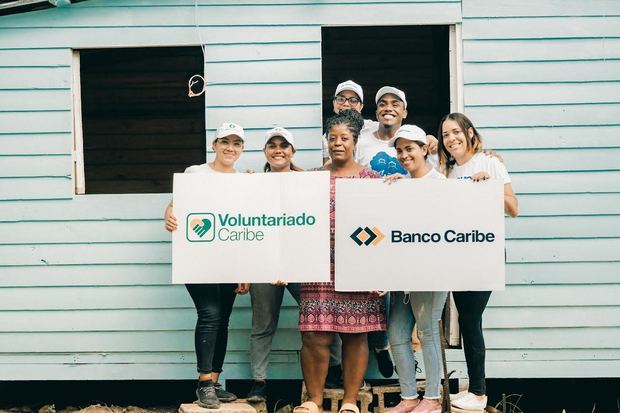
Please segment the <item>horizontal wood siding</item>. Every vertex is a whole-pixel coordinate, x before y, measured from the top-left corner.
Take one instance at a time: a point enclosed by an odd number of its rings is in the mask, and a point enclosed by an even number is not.
[[[492,377],[617,377],[620,360],[620,302],[609,294],[616,294],[620,285],[620,255],[616,252],[620,244],[620,216],[617,203],[620,199],[620,146],[616,138],[620,128],[620,3],[607,0],[583,1],[557,1],[463,0],[464,95],[465,111],[479,128],[487,146],[496,149],[506,162],[520,201],[521,215],[515,219],[507,219],[507,289],[493,294],[484,321],[488,348],[487,374]],[[451,354],[455,361],[462,360],[460,352]]]
[[[205,109],[208,141],[222,121],[236,121],[247,128],[246,151],[239,166],[260,169],[264,159],[262,149],[264,132],[276,123],[293,130],[298,148],[295,161],[303,167],[317,166],[320,162],[321,110],[321,25],[453,24],[461,21],[461,0],[358,1],[220,1],[168,0],[91,0],[64,7],[0,17],[0,380],[143,379],[186,379],[196,377],[192,333],[195,317],[192,303],[183,287],[170,285],[170,237],[163,229],[161,217],[170,194],[73,195],[72,49],[183,46],[205,45],[205,71],[208,85]],[[287,294],[268,374],[273,378],[300,378],[296,305]],[[225,377],[250,378],[248,355],[250,320],[249,296],[239,297],[231,322],[231,338],[225,368]],[[553,280],[561,268],[542,268],[534,282]],[[518,270],[513,277],[519,285],[532,281]],[[580,208],[586,208],[590,201],[583,198]],[[152,135],[154,142],[165,137]],[[543,207],[542,214],[554,205]],[[598,324],[592,328],[609,328]]]
[[[321,105],[321,25],[455,24],[462,21],[465,111],[480,128],[487,146],[496,149],[504,158],[520,200],[521,216],[507,221],[507,288],[493,294],[485,319],[488,353],[487,372],[490,377],[617,377],[620,366],[620,167],[620,100],[620,7],[615,0],[532,0],[342,1],[310,2],[305,0],[213,2],[186,0],[91,0],[63,8],[0,17],[0,376],[3,380],[78,379],[179,379],[195,377],[192,331],[195,310],[183,287],[170,285],[170,237],[163,231],[161,217],[170,194],[73,196],[72,150],[71,49],[127,47],[205,45],[207,139],[222,121],[236,121],[247,128],[246,151],[239,166],[257,169],[263,164],[262,139],[265,131],[276,124],[291,128],[298,142],[297,163],[306,168],[320,163]],[[299,378],[299,335],[296,329],[296,306],[287,294],[269,372],[271,378]],[[231,336],[225,377],[249,378],[248,337],[250,326],[249,296],[239,297],[231,322]],[[447,359],[460,377],[466,374],[462,351],[450,351]]]

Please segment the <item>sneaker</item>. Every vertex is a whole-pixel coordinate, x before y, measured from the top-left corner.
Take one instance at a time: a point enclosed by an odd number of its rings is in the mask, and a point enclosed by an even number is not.
[[[399,404],[391,408],[386,409],[384,413],[409,413],[413,411],[420,403],[420,399],[416,399],[412,400],[401,400]]]
[[[252,387],[247,396],[247,400],[250,402],[256,402],[254,403],[262,402],[266,401],[267,396],[266,389],[267,386],[265,381],[259,380],[254,380]]]
[[[341,365],[336,365],[332,366],[329,366],[328,371],[326,378],[324,387],[327,389],[336,389],[343,388],[343,374]]]
[[[388,378],[392,377],[394,370],[394,366],[388,349],[384,349],[376,350],[376,348],[373,352],[375,355],[377,362],[379,371],[383,377]]]
[[[216,391],[214,384],[211,381],[209,384],[199,383],[196,393],[197,399],[196,404],[202,407],[209,409],[218,409],[220,406],[220,402],[217,396]]]
[[[456,411],[477,412],[483,412],[487,405],[487,395],[480,399],[475,394],[467,392],[469,393],[455,400],[451,401],[451,405]]]
[[[460,392],[455,394],[451,394],[449,395],[450,401],[453,401],[458,399],[468,394],[469,392],[468,390],[464,390]]]
[[[439,400],[433,399],[423,399],[416,407],[411,413],[442,413],[442,406]]]
[[[225,390],[219,382],[215,382],[214,385],[217,397],[221,402],[231,402],[236,400],[237,396],[234,394]]]

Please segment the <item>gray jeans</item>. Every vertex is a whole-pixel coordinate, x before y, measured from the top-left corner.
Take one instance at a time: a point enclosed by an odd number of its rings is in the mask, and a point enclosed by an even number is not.
[[[252,375],[254,380],[265,380],[267,377],[267,368],[272,347],[272,343],[277,327],[279,319],[281,305],[285,287],[298,304],[299,303],[300,293],[300,284],[296,283],[292,283],[286,286],[276,286],[269,284],[256,283],[251,285],[250,290],[252,309],[252,329],[250,339],[250,360]],[[341,364],[341,342],[339,336],[335,335],[336,336],[330,348],[330,365]]]

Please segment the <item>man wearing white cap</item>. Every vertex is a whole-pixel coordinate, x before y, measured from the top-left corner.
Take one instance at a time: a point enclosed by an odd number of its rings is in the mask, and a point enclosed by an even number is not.
[[[395,149],[387,144],[401,126],[403,121],[408,116],[406,95],[403,91],[391,86],[384,86],[376,92],[375,100],[377,105],[376,116],[378,123],[378,127],[372,130],[368,129],[363,130],[360,134],[357,146],[356,159],[360,164],[367,166],[384,177],[397,173],[404,175],[408,174],[398,162]],[[437,140],[431,135],[427,135],[431,152],[435,152]],[[432,164],[435,157],[428,157]]]
[[[338,84],[332,101],[334,113],[338,114],[342,109],[351,109],[361,113],[363,106],[363,101],[364,97],[362,87],[358,84],[351,80],[346,81]],[[361,132],[368,131],[373,132],[378,128],[379,122],[366,119],[364,121],[364,126]],[[327,163],[329,160],[329,155],[327,147],[327,139],[324,137],[322,144],[323,164]]]

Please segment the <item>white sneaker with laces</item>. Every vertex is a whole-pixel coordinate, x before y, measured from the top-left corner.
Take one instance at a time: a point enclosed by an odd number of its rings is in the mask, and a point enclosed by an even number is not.
[[[468,392],[468,393],[450,402],[454,412],[459,413],[466,413],[483,412],[487,404],[487,396],[480,398],[474,394]]]
[[[457,400],[458,399],[470,393],[469,392],[468,390],[464,390],[460,392],[455,394],[450,394],[449,396],[451,401]]]

